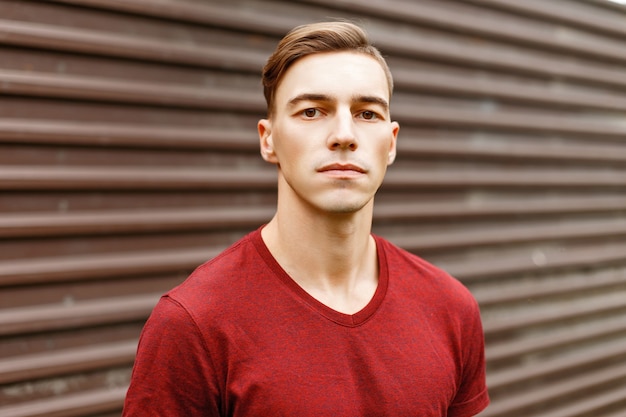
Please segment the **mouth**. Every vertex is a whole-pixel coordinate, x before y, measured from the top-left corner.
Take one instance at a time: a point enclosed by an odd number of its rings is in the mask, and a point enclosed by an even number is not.
[[[357,165],[346,163],[336,163],[332,164],[326,165],[319,169],[318,172],[322,173],[336,177],[354,177],[359,176],[366,173],[365,169]]]

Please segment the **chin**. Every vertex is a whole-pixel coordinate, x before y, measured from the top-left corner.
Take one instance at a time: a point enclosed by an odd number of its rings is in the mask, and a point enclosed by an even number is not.
[[[327,204],[322,206],[321,209],[326,212],[330,214],[351,214],[356,213],[363,209],[367,204],[367,202],[359,201],[352,201],[345,201],[336,202],[333,204]]]
[[[319,213],[323,213],[339,215],[345,215],[354,214],[366,208],[373,203],[373,196],[365,193],[356,193],[349,190],[334,190],[333,192],[320,194],[310,193],[308,196],[303,193],[299,194],[301,201]]]

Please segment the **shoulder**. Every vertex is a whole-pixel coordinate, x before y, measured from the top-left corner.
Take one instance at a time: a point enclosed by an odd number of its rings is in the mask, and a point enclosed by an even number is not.
[[[248,278],[261,275],[266,266],[256,247],[255,240],[261,232],[257,230],[246,235],[216,256],[210,260],[197,267],[181,284],[167,292],[165,296],[169,298],[191,313],[200,309],[218,306],[222,309],[226,308],[232,301],[240,298],[240,294],[247,286],[255,284],[255,280]]]
[[[379,246],[382,250],[388,270],[390,281],[401,286],[403,291],[410,297],[415,297],[421,300],[427,300],[434,305],[440,304],[448,309],[458,308],[467,311],[466,309],[477,310],[477,304],[473,296],[465,285],[460,281],[441,268],[406,250],[399,247],[387,240],[380,237],[376,237]]]

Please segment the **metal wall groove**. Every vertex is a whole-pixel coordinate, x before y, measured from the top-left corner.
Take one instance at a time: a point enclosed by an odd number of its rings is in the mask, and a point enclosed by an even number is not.
[[[120,413],[139,331],[159,295],[183,280],[194,268],[273,216],[275,204],[275,170],[259,157],[256,123],[266,111],[258,73],[280,36],[295,25],[332,16],[360,21],[391,64],[396,86],[391,112],[401,125],[398,157],[377,197],[373,231],[447,269],[473,291],[483,313],[491,404],[481,417],[617,417],[626,411],[626,142],[626,7],[603,0],[508,1],[504,0],[328,1],[235,0],[228,2],[193,0],[66,0],[50,1],[2,0],[0,8],[0,416],[110,417]]]

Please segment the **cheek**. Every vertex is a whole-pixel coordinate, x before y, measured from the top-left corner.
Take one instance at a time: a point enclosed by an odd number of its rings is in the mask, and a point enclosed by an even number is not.
[[[293,156],[310,153],[317,146],[319,146],[319,140],[323,135],[321,126],[312,124],[305,125],[290,123],[284,123],[280,128],[274,131],[274,144],[275,148],[279,148],[283,154],[287,154]]]
[[[273,135],[274,142],[273,143],[275,152],[278,162],[281,166],[297,164],[296,160],[300,159],[301,155],[306,152],[306,141],[302,140],[302,134],[299,134],[297,130],[286,126],[284,126],[279,129],[274,130]]]
[[[369,139],[361,139],[360,144],[363,145],[369,144],[369,151],[379,159],[386,162],[388,161],[389,154],[392,149],[393,141],[393,136],[388,129],[382,129],[382,128],[375,131],[368,130],[361,132],[359,137]]]

